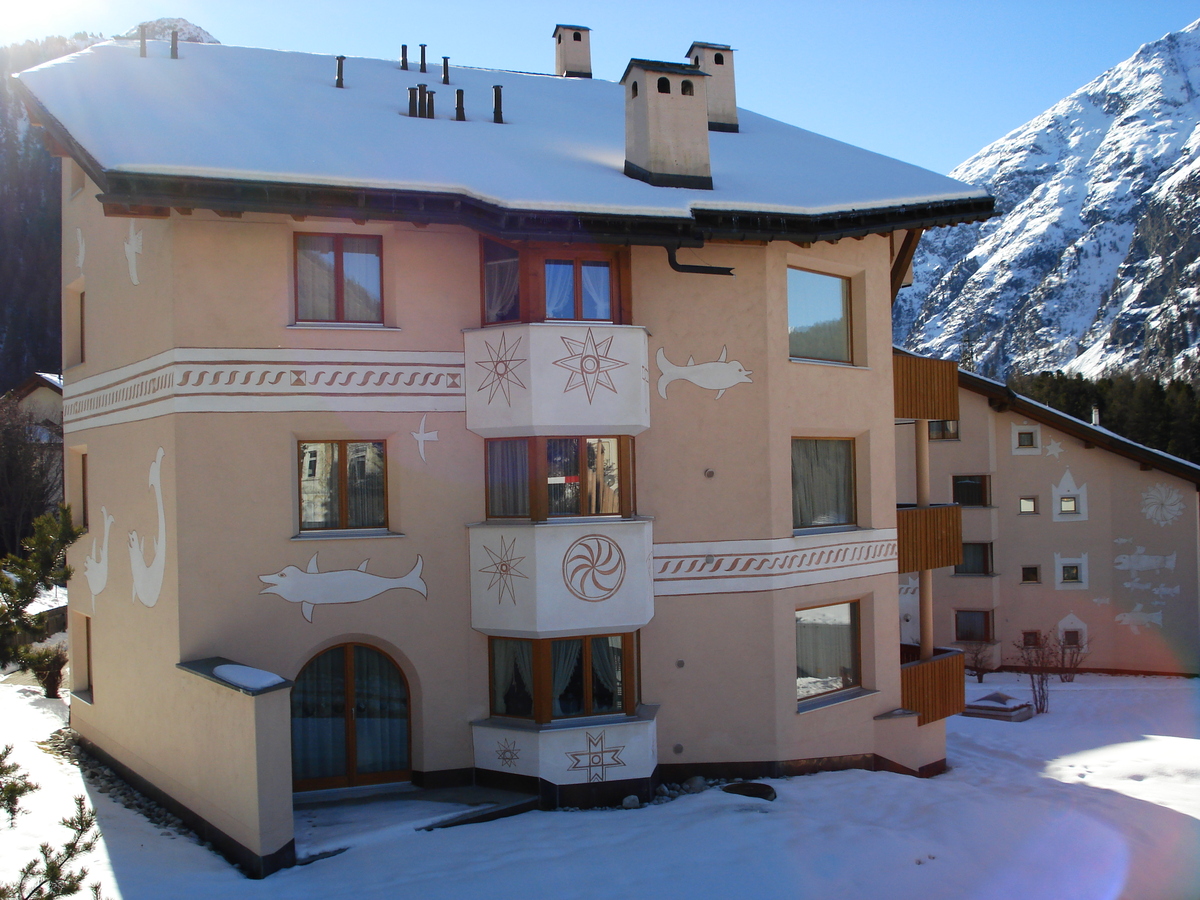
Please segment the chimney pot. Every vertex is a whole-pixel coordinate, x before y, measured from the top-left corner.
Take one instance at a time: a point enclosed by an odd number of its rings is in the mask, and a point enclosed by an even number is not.
[[[426,117],[431,119],[435,117],[434,104],[435,91],[427,91],[426,96]]]
[[[729,45],[693,42],[686,56],[709,77],[707,86],[708,126],[710,131],[735,132],[739,131],[735,85],[733,51]]]
[[[449,74],[449,56],[442,56],[442,83],[446,85],[450,85]]]
[[[417,85],[418,93],[418,116],[423,118],[426,117],[427,101],[428,94],[427,91],[427,85],[422,83]]]
[[[497,124],[503,124],[502,97],[502,85],[493,85],[494,99],[494,110],[493,121]]]
[[[427,73],[426,56],[426,49],[427,45],[423,43],[419,45],[420,51],[420,56],[419,73]]]
[[[408,115],[411,117],[419,117],[418,94],[418,88],[414,87],[410,87],[408,90],[409,100],[409,108]]]
[[[343,72],[344,62],[347,57],[340,55],[336,57],[336,73],[335,88],[344,88]]]
[[[456,106],[455,121],[465,121],[464,90],[459,88],[456,92]]]
[[[590,29],[584,26],[565,25],[561,24],[556,26],[552,36],[555,40],[555,74],[562,77],[592,78],[592,69],[590,51]]]
[[[408,49],[407,44],[402,44],[401,51],[401,59],[400,68],[403,70],[408,70]]]
[[[625,175],[657,186],[712,190],[708,127],[707,76],[696,66],[677,63],[632,59],[620,82],[626,89],[625,103],[626,151]]]

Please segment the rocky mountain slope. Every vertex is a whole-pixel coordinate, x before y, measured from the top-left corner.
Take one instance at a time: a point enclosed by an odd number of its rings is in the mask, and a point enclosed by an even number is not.
[[[914,264],[914,284],[900,293],[894,312],[895,342],[915,352],[963,360],[990,377],[1060,368],[1094,376],[1117,369],[1200,380],[1200,21],[1148,45],[1031,121],[980,151],[950,173],[955,178],[986,187],[996,196],[999,216],[987,222],[933,231],[924,236]]]

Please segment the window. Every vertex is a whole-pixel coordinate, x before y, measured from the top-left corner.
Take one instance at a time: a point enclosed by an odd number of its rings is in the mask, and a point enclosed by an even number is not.
[[[714,54],[714,63],[717,65],[724,65],[724,57],[722,53],[718,52]]]
[[[853,440],[803,439],[792,439],[792,475],[793,529],[829,526],[853,525],[856,521],[855,504]]]
[[[962,506],[973,507],[985,507],[989,505],[989,480],[987,475],[974,475],[970,476],[952,476],[953,502]]]
[[[1060,580],[1064,583],[1077,583],[1081,581],[1080,566],[1072,564],[1068,565],[1063,565],[1061,571],[1062,576]]]
[[[1022,631],[1022,646],[1026,648],[1036,648],[1042,646],[1042,639],[1039,631]]]
[[[382,324],[382,238],[376,235],[317,234],[297,233],[295,239],[296,322],[337,322]]]
[[[1019,500],[1019,509],[1018,511],[1020,515],[1034,515],[1038,513],[1037,502],[1037,497],[1021,497]]]
[[[796,695],[798,701],[861,686],[858,602],[851,602],[796,611]]]
[[[1012,423],[1012,442],[1011,447],[1013,455],[1041,455],[1040,426],[1026,423],[1022,424]]]
[[[1078,497],[1071,495],[1059,497],[1059,510],[1060,514],[1069,515],[1075,515],[1079,514],[1079,510]]]
[[[959,440],[959,424],[957,420],[930,420],[928,423],[929,435],[929,440]]]
[[[1064,630],[1062,633],[1062,643],[1064,647],[1073,648],[1077,648],[1082,646],[1082,640],[1081,631],[1077,630]]]
[[[1023,566],[1021,569],[1021,579],[1022,583],[1040,583],[1040,566]]]
[[[657,81],[657,89],[659,93],[666,94],[670,94],[670,83],[668,78],[664,77],[660,77]]]
[[[684,79],[681,84],[681,94],[685,96],[694,96],[694,86],[692,81]]]
[[[384,442],[325,441],[299,443],[300,530],[376,528],[387,528],[385,447]]]
[[[633,515],[632,468],[632,439],[627,437],[593,437],[492,439],[485,442],[487,474],[487,515],[492,518],[515,517],[540,521],[557,516],[622,516],[627,518]]]
[[[1088,553],[1083,553],[1076,557],[1055,553],[1054,558],[1055,590],[1082,590],[1087,589],[1089,580],[1088,563]]]
[[[1018,432],[1017,446],[1023,448],[1031,447],[1035,446],[1034,439],[1034,433],[1029,431]]]
[[[955,567],[955,574],[984,575],[992,574],[992,543],[963,543],[963,562]]]
[[[851,362],[850,319],[850,279],[793,268],[789,268],[787,274],[789,345],[789,357],[844,362]]]
[[[492,637],[489,641],[491,680],[491,715],[533,719],[539,722],[582,716],[614,714],[632,715],[637,707],[634,687],[636,644],[634,633],[535,640]]]
[[[610,250],[541,245],[512,245],[481,237],[483,320],[484,325],[552,320],[595,322],[618,322],[621,318],[621,309],[618,270],[618,253]]]
[[[955,614],[955,642],[990,642],[992,638],[992,616],[991,611],[983,610],[957,610]]]

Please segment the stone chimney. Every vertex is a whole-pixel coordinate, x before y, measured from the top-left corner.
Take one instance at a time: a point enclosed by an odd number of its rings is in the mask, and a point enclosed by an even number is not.
[[[558,24],[553,33],[555,40],[555,75],[565,77],[592,78],[592,71],[590,49],[590,29],[583,26]]]
[[[712,189],[708,133],[707,75],[697,66],[632,58],[621,80],[625,89],[626,175],[659,186]]]
[[[707,88],[708,108],[708,127],[710,131],[739,132],[736,101],[733,50],[728,45],[694,42],[689,49],[686,56],[710,78]]]

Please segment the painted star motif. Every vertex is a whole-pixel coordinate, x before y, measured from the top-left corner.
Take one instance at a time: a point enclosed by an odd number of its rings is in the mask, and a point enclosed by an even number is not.
[[[1057,459],[1063,451],[1063,447],[1061,442],[1054,440],[1050,440],[1046,447],[1046,455],[1055,457]]]
[[[502,603],[506,593],[515,605],[515,597],[512,578],[528,578],[517,569],[517,565],[524,560],[524,556],[513,556],[516,541],[507,542],[502,535],[499,554],[486,546],[482,547],[492,560],[492,564],[479,570],[482,574],[490,574],[492,578],[488,585],[488,590],[499,585],[498,602]]]
[[[516,762],[519,758],[520,751],[515,741],[502,740],[497,742],[497,749],[495,752],[501,765],[505,767],[516,768]]]
[[[511,406],[510,385],[522,388],[526,387],[516,373],[516,369],[528,359],[515,357],[521,341],[519,336],[510,349],[506,343],[507,334],[502,333],[497,347],[493,348],[491,344],[485,341],[485,346],[489,357],[488,361],[476,361],[476,365],[482,367],[488,374],[477,390],[481,391],[490,388],[488,403],[490,404],[498,392],[502,393],[507,404]]]
[[[619,753],[625,749],[625,745],[608,748],[604,746],[605,734],[602,730],[598,736],[586,732],[588,750],[584,751],[570,752],[565,753],[572,761],[568,769],[586,771],[588,782],[606,782],[606,768],[624,767],[625,763],[620,758]]]
[[[611,378],[610,371],[628,365],[628,363],[612,358],[608,354],[613,340],[611,336],[597,343],[591,328],[588,328],[585,338],[582,342],[565,336],[560,337],[568,351],[569,355],[552,363],[571,372],[564,393],[582,386],[587,394],[589,405],[592,401],[598,385],[616,393],[617,389]]]

